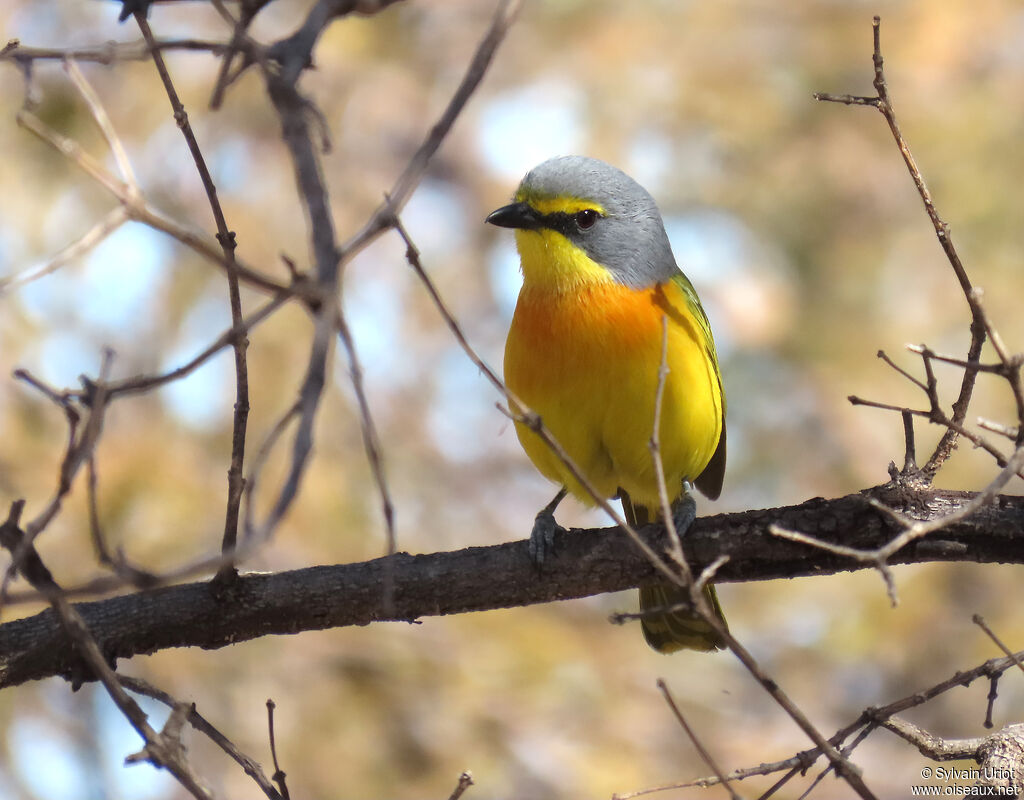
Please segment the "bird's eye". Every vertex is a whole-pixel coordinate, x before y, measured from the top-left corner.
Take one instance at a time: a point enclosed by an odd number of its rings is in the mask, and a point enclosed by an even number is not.
[[[583,230],[591,228],[600,216],[596,210],[592,209],[582,209],[575,214],[575,220],[578,227]]]

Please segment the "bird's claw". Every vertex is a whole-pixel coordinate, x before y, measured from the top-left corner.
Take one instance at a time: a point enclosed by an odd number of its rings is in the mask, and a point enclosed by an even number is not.
[[[529,541],[528,549],[531,560],[538,569],[542,566],[547,555],[553,552],[556,533],[565,532],[555,519],[553,511],[544,509],[536,515]]]
[[[684,492],[674,504],[672,510],[672,517],[677,537],[682,537],[692,525],[696,518],[697,514],[696,502],[690,494]]]

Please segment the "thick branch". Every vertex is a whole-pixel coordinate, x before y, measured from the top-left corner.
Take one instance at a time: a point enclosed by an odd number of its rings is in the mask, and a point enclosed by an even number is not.
[[[526,605],[628,589],[655,577],[650,561],[616,528],[567,532],[556,539],[555,551],[539,575],[529,557],[525,541],[425,555],[400,554],[363,563],[315,567],[277,574],[243,576],[232,591],[217,597],[202,583],[166,587],[75,606],[109,658],[125,658],[173,647],[195,646],[211,649],[269,634],[288,634],[311,630]],[[780,539],[768,532],[772,524],[803,530],[818,539],[862,549],[879,548],[901,531],[895,520],[870,505],[873,498],[916,519],[933,519],[955,511],[975,495],[962,492],[909,490],[888,485],[837,499],[814,499],[796,506],[699,518],[685,536],[686,557],[697,572],[722,554],[730,557],[715,576],[716,582],[750,581],[824,574],[864,568],[863,564],[822,549]],[[891,564],[945,561],[1024,563],[1024,497],[1001,496],[991,505],[926,539],[915,541],[892,557]],[[0,688],[59,674],[82,674],[52,610],[34,616],[0,625]],[[659,548],[660,528],[650,527],[643,531],[646,540]],[[390,568],[393,598],[383,597],[384,575]]]

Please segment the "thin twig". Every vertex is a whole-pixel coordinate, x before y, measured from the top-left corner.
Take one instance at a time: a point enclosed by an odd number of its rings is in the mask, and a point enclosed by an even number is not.
[[[981,417],[980,417],[976,420],[978,427],[1001,435],[1011,440],[1016,440],[1020,433],[1021,426],[1011,426]]]
[[[98,491],[97,487],[98,481],[94,454],[90,454],[87,463],[87,499],[90,535],[98,562],[111,568],[115,573],[137,588],[149,588],[155,583],[156,577],[151,573],[128,563],[123,553],[119,549],[116,554],[112,554],[107,546],[99,516],[97,495]]]
[[[667,488],[660,448],[660,430],[664,393],[668,375],[670,370],[667,363],[668,349],[668,317],[664,314],[661,319],[661,346],[654,404],[652,432],[648,444],[654,469],[663,520],[668,534],[670,556],[679,568],[682,576],[687,585],[692,585],[692,572],[684,555],[672,511],[672,504]],[[695,604],[702,614],[706,610]]]
[[[158,41],[152,46],[144,42],[108,42],[102,45],[64,48],[52,48],[24,46],[17,40],[10,40],[0,52],[0,60],[13,61],[24,65],[36,61],[60,61],[71,60],[109,65],[124,61],[147,61],[154,50],[165,51],[186,51],[217,54],[225,52],[227,47],[223,42],[193,39],[167,39]]]
[[[100,681],[114,703],[143,740],[144,746],[140,753],[129,757],[129,763],[144,760],[168,770],[183,787],[198,800],[212,800],[212,796],[188,763],[185,750],[181,742],[179,720],[187,707],[183,705],[176,706],[163,730],[159,733],[150,726],[145,712],[127,693],[79,613],[66,597],[41,560],[26,532],[17,529],[20,506],[15,503],[7,520],[0,528],[0,543],[14,555],[24,548],[31,558],[26,562],[30,568],[22,568],[21,572],[37,591],[47,598],[66,634],[90,675]]]
[[[390,224],[402,238],[406,246],[406,259],[428,291],[432,301],[465,354],[509,404],[507,409],[499,404],[498,409],[510,419],[527,427],[541,439],[595,503],[607,514],[614,524],[624,531],[660,574],[664,576],[674,585],[682,586],[680,576],[639,535],[636,531],[593,486],[567,452],[544,425],[542,419],[509,390],[497,373],[479,356],[467,339],[460,325],[448,308],[421,262],[419,252],[398,216],[394,215]]]
[[[973,614],[972,621],[982,629],[989,637],[1013,662],[1021,671],[1024,671],[1024,664],[1018,656],[1008,649],[999,637],[994,633],[980,614]]]
[[[78,91],[87,104],[93,119],[103,136],[114,158],[123,181],[138,193],[138,183],[126,151],[100,99],[81,71],[74,59],[65,59],[64,64],[65,70]],[[159,51],[155,51],[155,55],[159,56]]]
[[[877,357],[885,362],[889,366],[913,384],[923,391],[928,392],[927,386],[922,382],[903,368],[898,365],[889,357],[885,351],[881,349],[877,351]],[[912,349],[911,346],[908,345],[908,349]]]
[[[389,228],[396,214],[401,211],[419,182],[427,166],[482,80],[495,54],[519,12],[522,0],[501,0],[496,9],[489,28],[478,46],[462,80],[445,110],[387,194],[387,199],[382,203],[363,227],[341,247],[347,261]]]
[[[70,491],[75,477],[81,466],[91,458],[102,430],[108,397],[105,384],[112,360],[112,353],[107,350],[101,367],[99,380],[95,382],[84,381],[89,394],[87,404],[88,412],[82,425],[80,413],[76,410],[68,393],[57,393],[38,380],[31,378],[25,370],[17,370],[14,376],[22,378],[43,391],[63,412],[68,423],[68,439],[64,455],[58,472],[57,485],[51,498],[38,515],[24,526],[25,537],[16,550],[12,550],[12,560],[0,582],[0,608],[5,601],[10,583],[21,566],[21,562],[38,537],[60,511],[64,499]]]
[[[693,744],[701,758],[709,767],[733,800],[740,800],[740,797],[713,757],[700,740],[685,718],[671,694],[664,680],[660,678],[655,682],[680,725]]]
[[[196,730],[206,736],[238,764],[256,783],[269,800],[285,800],[266,776],[260,764],[244,753],[226,736],[201,715],[192,704],[187,717],[187,722]],[[118,675],[119,682],[129,691],[149,697],[171,708],[181,704],[167,693],[139,678]]]
[[[287,294],[279,294],[241,321],[240,325],[229,328],[200,352],[183,364],[167,372],[154,375],[139,375],[111,382],[107,388],[111,399],[144,393],[172,382],[189,375],[234,341],[240,336],[244,336],[255,327],[270,317],[279,308],[294,298]]]
[[[999,467],[1004,467],[1010,462],[1008,457],[984,437],[980,436],[961,424],[957,424],[942,411],[915,409],[880,401],[870,400],[853,395],[849,395],[848,400],[851,404],[906,414],[925,418],[931,422],[948,428],[969,441],[976,447],[983,449],[991,455]],[[1024,473],[1019,476],[1024,478]]]
[[[455,788],[447,800],[459,800],[469,787],[474,784],[472,774],[467,770],[461,773]]]
[[[762,687],[804,732],[828,760],[838,776],[844,780],[856,794],[864,800],[876,800],[875,796],[866,785],[858,768],[828,740],[824,737],[774,680],[763,671],[757,661],[735,637],[722,625],[719,632],[729,650],[733,652]]]
[[[971,340],[968,350],[967,362],[977,362],[985,339],[985,328],[971,301],[972,285],[951,238],[950,227],[940,216],[914,157],[898,125],[886,79],[880,41],[880,18],[876,15],[873,20],[873,52],[874,86],[877,96],[869,97],[815,93],[814,98],[821,101],[870,106],[878,110],[886,121],[920,197],[943,250],[971,307],[972,319],[970,327]],[[931,481],[954,449],[968,410],[978,372],[968,366],[964,373],[958,398],[953,404],[952,425],[948,426],[932,454],[919,473]]]
[[[23,109],[16,116],[17,123],[65,156],[117,199],[126,208],[129,218],[166,234],[227,271],[228,266],[219,247],[211,244],[207,238],[167,217],[149,206],[141,196],[137,196],[133,187],[112,175],[94,158],[84,151],[77,142],[55,131],[32,113]],[[314,288],[306,284],[286,285],[236,260],[239,277],[252,287],[268,293],[301,296],[310,303],[318,303],[321,298]]]
[[[986,711],[983,725],[986,729],[990,729],[994,726],[993,721],[993,715],[995,702],[998,698],[998,686],[1000,675],[997,674],[990,677],[989,691],[986,698]],[[1010,654],[1011,659],[1014,654]]]
[[[236,244],[235,233],[229,229],[217,192],[215,184],[160,50],[155,48],[156,40],[143,12],[135,12],[135,20],[147,44],[151,48],[153,61],[165,90],[176,122],[187,144],[206,194],[217,227],[216,239],[221,246],[228,284],[229,303],[233,329],[242,329],[243,315],[241,306],[239,269],[235,258]],[[228,488],[222,544],[222,553],[232,553],[236,547],[240,506],[243,487],[243,474],[247,421],[250,408],[246,352],[248,345],[248,338],[242,333],[233,339],[236,391],[233,415],[231,456],[228,472]],[[233,565],[226,565],[218,574],[218,578],[225,579],[236,574]]]
[[[273,700],[268,698],[266,703],[268,718],[268,735],[274,769],[274,773],[272,779],[280,788],[280,793],[284,800],[290,800],[290,796],[288,790],[286,782],[286,773],[280,768],[277,756],[274,720],[274,712],[276,705]]]
[[[302,381],[298,401],[287,410],[274,429],[281,432],[293,416],[297,419],[297,429],[293,440],[290,463],[285,477],[270,510],[263,521],[256,525],[246,520],[246,546],[250,548],[258,547],[270,538],[296,498],[306,470],[313,445],[313,429],[317,411],[326,383],[326,370],[333,339],[333,332],[337,326],[336,316],[323,309],[316,317],[314,332],[306,373]],[[254,490],[254,486],[248,489],[250,499],[248,507]],[[336,310],[336,305],[332,305],[330,310]],[[268,438],[271,443],[275,438]]]
[[[281,415],[265,438],[254,458],[250,460],[250,471],[245,483],[244,493],[245,511],[245,522],[243,548],[251,541],[255,542],[258,536],[252,523],[255,518],[253,507],[255,493],[262,469],[278,440],[282,437],[288,426],[301,412],[301,401],[296,401],[285,413]]]
[[[922,691],[915,692],[884,706],[867,708],[852,722],[840,729],[827,740],[831,745],[838,747],[857,731],[861,732],[853,743],[843,749],[847,756],[873,730],[898,713],[923,705],[954,689],[966,687],[980,677],[992,677],[1001,674],[1015,665],[1015,661],[1024,660],[1024,650],[1005,658],[991,659],[965,672],[958,672],[949,678]],[[724,777],[734,781],[783,772],[788,772],[776,786],[781,785],[792,777],[809,769],[821,755],[821,750],[814,748],[780,761],[734,770]],[[698,787],[705,788],[719,783],[718,776],[709,776],[685,782],[676,782],[613,795],[613,800],[626,800],[647,794],[683,788]]]
[[[974,758],[984,741],[983,737],[967,739],[946,739],[935,735],[900,717],[893,716],[879,723],[879,727],[889,730],[916,747],[921,754],[934,761],[964,760]]]
[[[0,278],[0,296],[7,294],[16,289],[55,272],[65,265],[82,257],[122,226],[129,218],[129,211],[123,206],[118,206],[113,209],[89,230],[75,241],[68,245],[43,264],[25,269],[8,277]]]
[[[967,369],[971,369],[981,372],[1003,375],[1005,369],[1004,365],[1000,363],[971,362],[961,358],[937,353],[925,345],[906,344],[905,346],[908,351],[927,357],[932,360]],[[926,389],[922,384],[921,388]]]
[[[214,86],[209,105],[210,110],[218,110],[222,104],[225,91],[230,84],[241,74],[241,69],[232,76],[231,68],[234,61],[239,52],[239,47],[242,42],[251,43],[247,35],[248,28],[262,4],[255,6],[243,3],[240,10],[240,16],[236,21],[222,0],[212,0],[212,5],[226,23],[232,26],[232,37],[223,55]],[[247,55],[243,62],[242,69],[251,62]]]
[[[345,350],[349,363],[350,377],[359,410],[360,425],[364,448],[380,498],[386,530],[386,554],[391,555],[397,552],[397,538],[394,507],[386,476],[383,452],[378,431],[372,415],[369,401],[366,393],[363,371],[353,337],[343,312],[338,314],[338,334]],[[390,588],[385,595],[391,597]]]
[[[773,535],[827,551],[859,562],[872,564],[883,577],[892,605],[898,604],[895,586],[888,561],[894,554],[910,543],[963,520],[994,500],[1009,480],[1024,469],[1024,446],[1017,449],[998,475],[983,490],[955,510],[943,516],[927,521],[914,520],[872,499],[868,501],[878,510],[889,515],[903,526],[903,530],[884,545],[873,550],[863,550],[827,542],[802,533],[771,525],[768,529]]]

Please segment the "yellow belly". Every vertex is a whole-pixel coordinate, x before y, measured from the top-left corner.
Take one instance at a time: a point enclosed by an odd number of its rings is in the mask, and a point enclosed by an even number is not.
[[[671,282],[640,291],[609,282],[574,287],[570,292],[550,287],[525,287],[521,291],[505,349],[505,380],[510,390],[536,412],[601,497],[612,497],[621,486],[637,504],[656,509],[659,501],[656,479],[648,443],[652,433],[662,342],[662,317],[668,316],[667,376],[661,417],[660,444],[670,501],[679,496],[682,481],[697,478],[713,455],[722,430],[722,396],[714,357],[687,307],[683,292]],[[519,440],[537,469],[587,504],[594,500],[537,435],[517,424]]]

